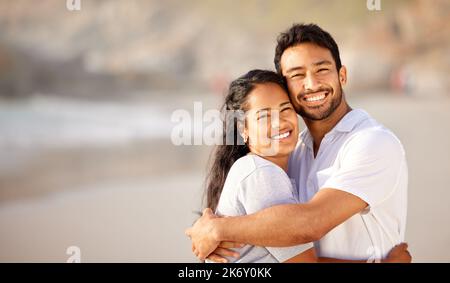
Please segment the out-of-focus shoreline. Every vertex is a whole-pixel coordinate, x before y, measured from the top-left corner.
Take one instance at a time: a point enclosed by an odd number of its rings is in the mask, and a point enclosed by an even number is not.
[[[99,261],[194,262],[195,258],[191,254],[188,241],[183,232],[197,217],[194,212],[200,210],[207,162],[212,146],[174,146],[169,139],[152,139],[119,144],[46,149],[37,152],[28,151],[10,152],[3,166],[17,162],[16,167],[0,171],[0,225],[2,229],[0,261],[65,261],[65,247],[78,244],[83,252],[83,261],[92,262]],[[406,150],[410,174],[409,181],[408,218],[406,238],[415,262],[450,261],[450,230],[442,223],[447,223],[450,212],[447,202],[450,198],[448,191],[450,164],[450,125],[450,99],[398,96],[373,92],[367,95],[349,96],[350,103],[353,108],[362,108],[393,131],[401,140]],[[13,159],[21,152],[22,163]],[[192,107],[192,103],[187,100],[183,107]]]

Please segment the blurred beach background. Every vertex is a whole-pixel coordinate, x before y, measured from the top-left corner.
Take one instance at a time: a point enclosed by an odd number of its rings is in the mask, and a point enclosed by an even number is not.
[[[266,0],[232,1],[81,0],[81,10],[67,10],[66,0],[0,0],[0,262],[65,262],[69,257],[65,250],[72,245],[81,248],[81,262],[196,262],[183,230],[193,223],[202,207],[203,185],[211,145],[174,146],[169,137],[175,125],[170,117],[177,108],[193,113],[195,100],[203,103],[203,111],[219,107],[229,81],[253,68],[272,69],[276,36],[295,22],[316,23],[333,35],[339,46],[343,63],[349,70],[349,84],[344,90],[353,108],[362,108],[395,132],[404,144],[409,164],[408,220],[406,238],[415,262],[450,262],[450,66],[450,2],[445,0],[381,0],[381,10],[369,10],[366,0],[318,1],[274,1]]]

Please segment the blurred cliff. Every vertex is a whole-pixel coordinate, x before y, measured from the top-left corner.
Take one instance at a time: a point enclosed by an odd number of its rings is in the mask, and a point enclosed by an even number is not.
[[[259,67],[271,68],[276,35],[294,22],[316,22],[336,36],[344,60],[350,71],[349,89],[363,90],[381,88],[429,95],[448,95],[449,85],[448,75],[450,66],[449,38],[450,24],[448,20],[450,2],[444,0],[382,1],[382,11],[368,11],[364,1],[353,0],[339,1],[206,1],[105,1],[82,1],[82,11],[71,12],[65,9],[65,1],[45,0],[35,3],[25,0],[8,1],[2,0],[0,6],[0,95],[6,97],[28,96],[36,92],[75,95],[79,97],[124,96],[128,89],[155,90],[159,89],[180,90],[199,87],[221,92],[227,81],[251,68]]]

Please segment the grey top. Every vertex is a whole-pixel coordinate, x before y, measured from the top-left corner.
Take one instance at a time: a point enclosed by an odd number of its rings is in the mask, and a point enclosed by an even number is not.
[[[288,176],[280,167],[269,161],[256,155],[250,154],[239,159],[234,163],[229,172],[217,207],[216,214],[226,216],[237,216],[251,214],[269,207],[280,204],[294,203],[298,203],[298,194],[291,182]],[[229,262],[259,262],[264,263],[283,262],[295,256],[312,247],[312,243],[289,247],[263,247],[247,245],[242,248],[234,249],[241,254],[239,259],[228,257]]]

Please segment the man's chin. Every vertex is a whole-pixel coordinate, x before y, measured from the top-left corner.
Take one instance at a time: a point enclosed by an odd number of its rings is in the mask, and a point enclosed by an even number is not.
[[[299,114],[302,118],[310,120],[319,121],[328,118],[330,115],[331,114],[329,108],[327,109],[319,109],[309,110],[305,111],[304,109],[301,110]],[[324,107],[319,107],[322,108]]]

